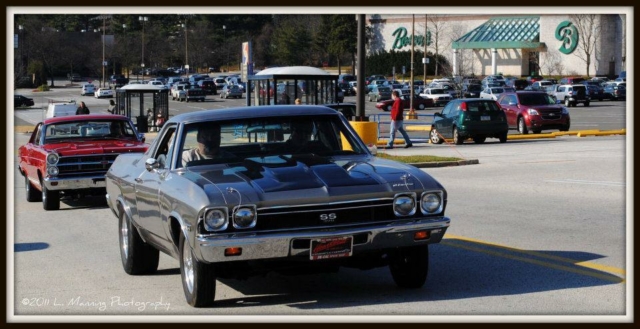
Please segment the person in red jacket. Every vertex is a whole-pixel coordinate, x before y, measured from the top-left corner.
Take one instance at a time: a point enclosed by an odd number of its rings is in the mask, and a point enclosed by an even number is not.
[[[395,137],[396,131],[399,131],[402,135],[405,141],[405,145],[404,148],[408,148],[413,146],[411,141],[408,135],[403,126],[403,105],[398,91],[394,90],[392,93],[392,98],[394,101],[391,111],[390,137],[386,147],[388,149],[392,149]]]

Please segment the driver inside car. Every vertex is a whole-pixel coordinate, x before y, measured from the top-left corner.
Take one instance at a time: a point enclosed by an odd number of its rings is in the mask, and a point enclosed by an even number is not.
[[[203,124],[198,127],[197,138],[197,147],[182,151],[182,165],[186,167],[189,162],[210,159],[234,157],[234,155],[226,151],[220,149],[221,137],[221,129],[218,124],[209,123]]]

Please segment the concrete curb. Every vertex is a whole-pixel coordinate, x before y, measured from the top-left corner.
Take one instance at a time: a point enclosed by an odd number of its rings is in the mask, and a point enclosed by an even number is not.
[[[409,164],[419,168],[428,168],[441,167],[458,166],[475,164],[479,164],[479,160],[477,159],[467,159],[469,160],[449,161],[436,162],[416,163],[411,163]]]

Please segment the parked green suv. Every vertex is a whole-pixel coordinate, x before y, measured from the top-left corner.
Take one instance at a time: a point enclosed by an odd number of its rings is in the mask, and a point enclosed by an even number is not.
[[[464,140],[468,138],[472,138],[476,144],[484,143],[487,137],[498,138],[501,143],[507,142],[508,126],[505,114],[495,100],[475,98],[476,99],[459,99],[450,101],[444,108],[442,113],[435,112],[430,133],[430,139],[433,144],[441,144],[446,139],[452,139],[455,144],[463,144]]]

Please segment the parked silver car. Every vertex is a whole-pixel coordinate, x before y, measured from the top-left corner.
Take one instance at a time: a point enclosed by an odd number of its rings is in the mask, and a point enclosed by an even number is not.
[[[440,242],[451,221],[444,215],[447,203],[447,190],[425,171],[415,167],[373,156],[343,115],[329,107],[310,105],[276,105],[208,110],[177,115],[168,120],[145,154],[120,154],[106,175],[107,204],[119,221],[119,249],[125,273],[134,275],[149,274],[158,270],[159,250],[179,260],[183,290],[189,304],[196,307],[211,305],[214,301],[217,278],[244,278],[273,271],[288,274],[334,271],[343,266],[364,269],[389,266],[392,278],[399,287],[419,288],[425,283],[428,271],[428,245]]]
[[[238,86],[240,85],[231,85],[225,84],[227,85],[224,85],[220,93],[220,97],[226,99],[231,97],[234,98],[242,98],[243,93],[243,89]]]

